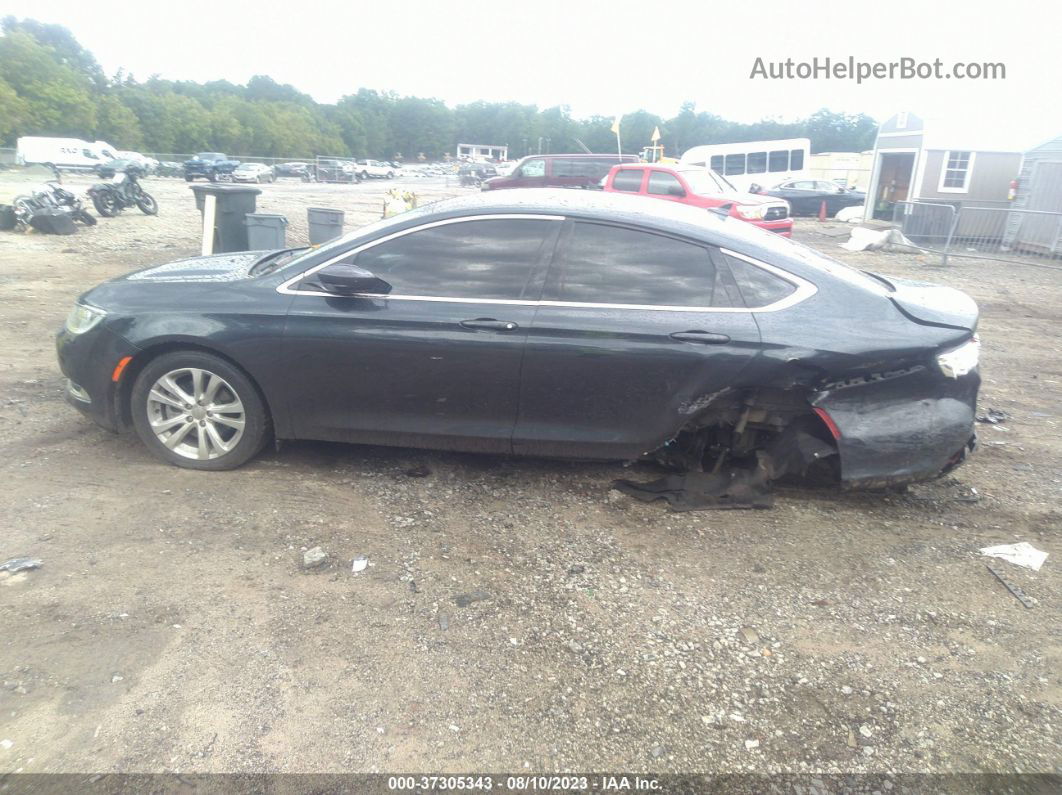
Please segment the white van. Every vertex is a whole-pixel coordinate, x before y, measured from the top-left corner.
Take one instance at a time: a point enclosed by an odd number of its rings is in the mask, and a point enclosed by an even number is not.
[[[92,170],[97,166],[116,159],[116,150],[109,143],[102,141],[88,142],[80,139],[66,138],[36,137],[20,137],[17,141],[17,161],[23,164],[50,164],[60,169],[73,170]]]

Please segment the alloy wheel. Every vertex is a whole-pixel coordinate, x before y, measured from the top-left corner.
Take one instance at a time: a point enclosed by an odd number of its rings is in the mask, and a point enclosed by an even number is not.
[[[179,368],[166,373],[155,381],[147,396],[147,414],[151,430],[162,444],[176,454],[189,459],[207,460],[220,458],[234,449],[242,437],[246,423],[246,413],[241,399],[229,382],[208,370],[196,368]]]

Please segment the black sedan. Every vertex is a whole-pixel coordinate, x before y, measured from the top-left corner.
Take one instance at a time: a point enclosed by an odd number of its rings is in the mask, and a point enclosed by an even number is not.
[[[762,193],[772,197],[784,199],[790,203],[791,215],[814,216],[819,214],[822,203],[826,202],[826,214],[833,217],[839,210],[852,206],[859,206],[865,204],[866,196],[864,192],[846,188],[830,181],[805,179],[788,181]]]
[[[950,288],[867,275],[772,234],[704,210],[623,195],[578,191],[528,190],[485,193],[449,200],[377,222],[319,248],[200,257],[152,267],[100,285],[80,297],[57,341],[70,402],[109,429],[134,428],[147,447],[167,462],[195,469],[226,470],[248,462],[273,437],[606,460],[635,460],[651,454],[691,468],[746,464],[774,473],[825,465],[846,485],[884,485],[934,477],[961,462],[972,443],[978,376],[977,307],[966,295]]]

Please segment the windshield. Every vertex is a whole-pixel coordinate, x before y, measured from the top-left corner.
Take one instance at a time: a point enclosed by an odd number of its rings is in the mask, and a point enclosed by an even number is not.
[[[694,170],[684,170],[680,172],[689,185],[693,193],[700,195],[724,194],[737,192],[735,188],[721,176],[708,169],[696,169]]]
[[[195,156],[195,159],[206,160],[211,160],[224,159],[224,155],[217,153],[213,153],[208,152],[204,153],[200,153]]]

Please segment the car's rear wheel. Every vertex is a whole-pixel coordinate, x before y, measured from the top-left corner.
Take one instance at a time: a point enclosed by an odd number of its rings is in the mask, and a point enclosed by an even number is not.
[[[186,468],[201,470],[226,470],[241,466],[260,451],[271,433],[271,423],[264,403],[255,386],[243,372],[218,356],[195,351],[165,354],[150,362],[139,375],[134,385],[131,400],[132,416],[137,434],[153,453],[167,462]]]

